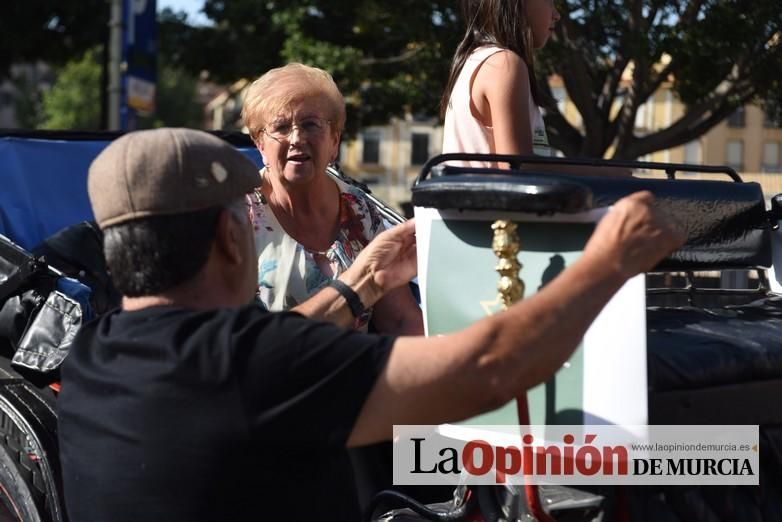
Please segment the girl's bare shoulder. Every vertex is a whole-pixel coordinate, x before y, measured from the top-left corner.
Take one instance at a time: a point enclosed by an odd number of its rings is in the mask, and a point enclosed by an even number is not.
[[[519,55],[512,51],[507,49],[503,49],[489,56],[484,62],[484,66],[488,66],[489,69],[495,70],[498,72],[515,72],[520,69],[526,73],[526,65],[524,61]]]
[[[502,50],[493,54],[486,59],[476,74],[473,87],[482,93],[499,90],[503,91],[509,88],[514,88],[520,85],[525,86],[529,81],[529,75],[526,64],[520,56],[512,51],[508,50]]]

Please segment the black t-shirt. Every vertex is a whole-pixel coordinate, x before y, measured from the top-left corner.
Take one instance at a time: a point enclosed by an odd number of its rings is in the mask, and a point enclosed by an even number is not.
[[[345,443],[363,404],[388,357],[393,339],[359,333],[306,319],[294,313],[268,313],[253,305],[236,310],[196,311],[168,306],[109,314],[81,329],[62,368],[62,392],[58,400],[60,449],[67,509],[71,522],[104,521],[274,521],[321,520],[350,521],[360,519]]]

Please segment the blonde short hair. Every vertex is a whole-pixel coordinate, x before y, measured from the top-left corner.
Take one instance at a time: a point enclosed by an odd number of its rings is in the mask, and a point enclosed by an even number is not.
[[[245,94],[242,111],[242,119],[253,141],[257,141],[262,130],[268,123],[267,118],[273,117],[282,112],[292,103],[310,97],[324,101],[328,112],[326,116],[331,122],[332,129],[339,134],[343,131],[345,120],[345,104],[344,99],[333,79],[329,73],[321,69],[297,63],[291,63],[282,67],[271,69],[253,82]]]

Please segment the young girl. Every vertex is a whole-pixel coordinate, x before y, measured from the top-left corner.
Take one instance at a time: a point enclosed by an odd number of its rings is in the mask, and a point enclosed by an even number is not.
[[[534,70],[533,51],[545,45],[560,17],[551,0],[462,0],[463,17],[467,22],[467,31],[456,52],[448,82],[441,104],[441,111],[445,116],[443,153],[466,152],[526,155],[532,154],[551,155],[546,132],[539,108],[539,98]],[[609,166],[563,165],[535,164],[534,168],[536,172],[546,171],[567,174],[622,177],[630,177],[631,171],[625,168]],[[475,167],[486,166],[485,162],[471,162]]]
[[[539,98],[534,70],[533,50],[544,47],[560,17],[551,0],[462,0],[462,11],[467,24],[467,31],[456,52],[445,92],[441,104],[441,111],[445,116],[443,153],[465,152],[551,155],[542,116],[538,108]]]

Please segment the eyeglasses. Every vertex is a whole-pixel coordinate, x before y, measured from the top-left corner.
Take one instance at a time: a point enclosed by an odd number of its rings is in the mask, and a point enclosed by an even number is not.
[[[295,127],[300,133],[304,133],[310,136],[318,136],[323,134],[331,122],[331,120],[317,117],[309,117],[296,122],[282,120],[271,124],[260,131],[275,140],[280,141],[289,138]]]

